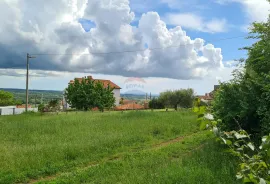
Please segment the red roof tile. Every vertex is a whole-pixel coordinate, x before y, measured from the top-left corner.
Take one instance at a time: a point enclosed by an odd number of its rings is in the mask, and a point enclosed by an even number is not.
[[[111,81],[110,80],[98,79],[93,79],[92,76],[88,76],[87,78],[91,80],[94,80],[96,82],[101,82],[105,88],[106,87],[109,85],[111,88],[117,89],[121,89],[120,87]],[[75,78],[75,80],[79,80],[77,81],[82,82],[83,78]],[[73,84],[74,82],[74,80],[70,80],[69,84]]]
[[[134,110],[139,109],[145,109],[144,106],[137,104],[133,103],[135,104],[130,104],[122,105],[115,107],[115,110],[131,110],[136,109]]]
[[[25,108],[27,106],[24,104],[22,105],[16,105],[16,108]],[[28,104],[28,108],[31,108],[33,106],[29,105]]]
[[[118,89],[122,89],[120,87],[111,81],[110,80],[96,79],[92,79],[97,82],[101,82],[105,88],[106,87],[109,85],[111,88]]]

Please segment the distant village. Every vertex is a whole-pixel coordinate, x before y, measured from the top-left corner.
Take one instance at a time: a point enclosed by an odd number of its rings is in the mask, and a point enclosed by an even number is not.
[[[108,86],[109,86],[114,89],[113,90],[113,95],[115,99],[115,105],[114,110],[116,111],[131,110],[138,110],[149,109],[149,103],[153,98],[150,93],[145,93],[144,98],[142,94],[141,96],[140,94],[140,99],[132,99],[128,98],[124,95],[121,95],[121,87],[112,81],[107,79],[95,79],[91,76],[87,76],[86,78],[93,81],[98,82],[102,84],[104,88]],[[12,106],[0,107],[0,115],[4,115],[19,114],[23,113],[25,108],[25,104],[19,104],[14,106]],[[213,91],[209,92],[204,95],[195,96],[205,101],[208,102],[212,101],[214,96],[213,96],[215,91],[219,88],[219,85],[215,85]],[[62,93],[62,97],[58,99],[59,107],[60,105],[59,110],[67,110],[71,109],[71,107],[64,95]],[[39,110],[38,109],[37,105],[33,105],[33,103],[32,103],[28,106],[28,110],[37,112]],[[84,79],[82,78],[74,78],[76,79],[70,81],[67,85],[74,83],[74,80],[77,80],[80,82]],[[92,110],[98,110],[97,108],[93,108]],[[43,99],[43,95],[42,93],[42,97]]]

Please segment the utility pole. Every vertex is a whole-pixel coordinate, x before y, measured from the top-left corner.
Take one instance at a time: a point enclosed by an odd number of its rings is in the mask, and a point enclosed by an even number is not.
[[[36,58],[31,56],[30,56],[28,52],[27,54],[27,65],[26,69],[27,67],[26,78],[26,102],[25,111],[28,112],[28,101],[29,95],[28,91],[29,79],[29,59],[32,58]]]

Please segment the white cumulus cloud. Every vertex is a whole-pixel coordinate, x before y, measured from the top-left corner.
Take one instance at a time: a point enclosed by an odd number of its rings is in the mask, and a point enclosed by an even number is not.
[[[191,13],[169,13],[165,15],[164,19],[166,23],[173,25],[178,25],[183,27],[184,28],[200,31],[213,33],[220,32],[225,32],[227,31],[229,26],[228,25],[226,19],[221,19],[213,18],[215,19],[206,20],[202,17],[198,15]]]
[[[147,12],[141,16],[138,27],[130,25],[136,16],[131,10],[128,0],[61,0],[57,1],[53,0],[40,1],[32,0],[23,1],[19,0],[1,0],[0,5],[1,14],[0,21],[0,52],[3,53],[0,59],[0,68],[25,68],[25,60],[26,53],[35,54],[46,54],[44,55],[37,55],[37,59],[30,59],[30,68],[36,70],[59,71],[100,73],[114,75],[148,77],[163,77],[179,79],[188,79],[204,77],[209,72],[222,67],[222,54],[220,48],[216,48],[211,44],[205,44],[203,39],[199,38],[192,40],[182,28],[180,23],[174,22],[177,26],[171,29],[167,28],[165,23],[156,12]],[[206,25],[202,26],[200,22],[196,23],[204,29],[215,32],[220,32],[224,30],[224,25],[220,25],[220,21],[214,19],[208,21]],[[91,28],[89,32],[85,31],[79,21],[80,18],[93,22],[95,27]],[[144,49],[146,44],[149,49]],[[224,20],[223,24],[227,22]]]
[[[263,22],[267,20],[269,13],[270,7],[270,3],[266,0],[215,0],[216,2],[220,4],[235,3],[240,3],[244,7],[244,11],[250,22],[259,21],[259,22]]]

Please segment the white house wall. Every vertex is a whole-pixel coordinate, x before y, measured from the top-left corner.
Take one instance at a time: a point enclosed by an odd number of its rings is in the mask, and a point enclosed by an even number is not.
[[[15,115],[19,114],[23,114],[21,113],[25,112],[25,108],[16,108],[16,106],[7,106],[5,107],[0,107],[1,115],[13,115],[13,112]],[[28,111],[31,111],[38,112],[38,108],[28,108]]]
[[[120,89],[115,89],[113,90],[115,101],[115,105],[118,106],[120,102]]]

